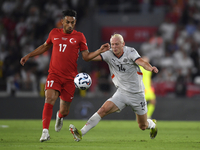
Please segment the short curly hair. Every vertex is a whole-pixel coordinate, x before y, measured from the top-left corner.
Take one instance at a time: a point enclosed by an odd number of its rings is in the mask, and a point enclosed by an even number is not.
[[[66,10],[61,13],[63,13],[63,17],[68,16],[75,17],[76,20],[77,18],[77,12],[74,10],[68,9],[70,10]]]

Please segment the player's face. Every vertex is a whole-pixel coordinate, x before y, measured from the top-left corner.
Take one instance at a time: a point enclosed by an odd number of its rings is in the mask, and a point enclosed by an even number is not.
[[[62,21],[64,33],[66,33],[70,34],[73,30],[75,26],[76,22],[76,21],[75,17],[67,16],[66,15]]]
[[[121,39],[117,37],[113,37],[110,42],[111,43],[111,47],[114,54],[118,57],[120,57],[123,53],[123,48],[125,44],[123,41],[123,43],[119,40]]]

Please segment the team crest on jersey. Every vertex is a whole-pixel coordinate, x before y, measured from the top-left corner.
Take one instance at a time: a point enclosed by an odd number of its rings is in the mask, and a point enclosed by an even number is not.
[[[70,38],[69,42],[73,44],[77,42],[76,41],[74,38]]]
[[[128,61],[127,58],[123,58],[125,59],[122,61],[126,63]]]
[[[68,39],[64,37],[61,37],[63,38],[61,39],[66,41]]]

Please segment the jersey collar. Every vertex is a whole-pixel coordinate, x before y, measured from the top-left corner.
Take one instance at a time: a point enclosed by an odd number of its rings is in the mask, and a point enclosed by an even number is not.
[[[123,52],[119,57],[117,56],[113,53],[119,60],[122,56],[123,56],[124,52],[123,50]]]
[[[65,33],[64,32],[62,28],[62,34],[69,35],[73,34],[75,31],[76,30],[71,31],[73,32],[69,34]]]

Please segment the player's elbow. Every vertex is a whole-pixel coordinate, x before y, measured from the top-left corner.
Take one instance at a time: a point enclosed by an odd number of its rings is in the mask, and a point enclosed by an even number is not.
[[[86,57],[83,57],[83,60],[87,62],[88,62],[90,61],[91,60]]]

